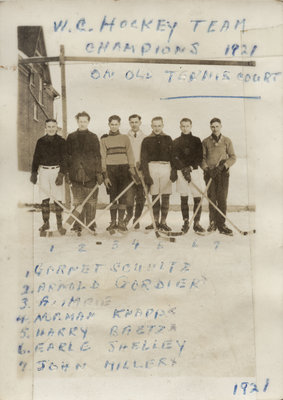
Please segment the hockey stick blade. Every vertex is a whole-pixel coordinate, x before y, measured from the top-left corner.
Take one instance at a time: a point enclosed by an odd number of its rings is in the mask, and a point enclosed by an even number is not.
[[[165,235],[169,237],[176,237],[185,235],[185,232],[179,231],[168,231],[158,230],[158,232]]]
[[[245,236],[251,234],[255,234],[256,233],[256,229],[252,229],[254,230],[246,231],[241,231],[240,233],[244,235]]]
[[[82,212],[84,207],[87,202],[98,188],[99,185],[97,183],[87,196],[82,203],[82,204],[79,205],[72,210],[70,215],[65,222],[65,224],[71,226],[75,220],[75,218],[73,217],[79,218]]]
[[[221,215],[235,228],[238,233],[245,236],[249,234],[253,234],[257,232],[256,231],[255,229],[248,231],[243,231],[238,228],[228,216],[224,214],[214,202],[209,198],[207,194],[206,194],[192,181],[191,180],[192,185],[197,189],[199,193],[203,195],[208,201],[218,212]]]

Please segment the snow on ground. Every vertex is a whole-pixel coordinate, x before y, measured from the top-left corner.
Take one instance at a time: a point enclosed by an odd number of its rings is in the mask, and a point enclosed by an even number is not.
[[[177,237],[175,244],[154,236],[154,232],[145,232],[144,227],[151,222],[148,214],[141,225],[141,229],[125,235],[117,234],[111,236],[105,229],[109,222],[109,211],[99,220],[102,211],[98,211],[98,223],[97,236],[92,236],[85,230],[80,238],[69,232],[63,237],[39,237],[38,227],[42,224],[40,212],[30,212],[23,208],[19,212],[22,226],[30,226],[34,242],[32,258],[34,265],[41,265],[44,271],[51,265],[56,269],[59,265],[74,266],[70,274],[51,271],[49,275],[35,276],[34,285],[42,281],[48,282],[75,283],[81,282],[89,287],[94,280],[99,286],[96,290],[88,288],[85,292],[75,292],[73,296],[81,296],[81,302],[88,296],[95,296],[97,303],[108,296],[110,304],[102,306],[96,303],[97,319],[93,322],[88,320],[88,339],[93,349],[83,354],[90,375],[114,374],[104,366],[107,359],[116,363],[128,360],[130,366],[126,372],[135,375],[168,375],[233,376],[253,376],[255,372],[254,335],[252,293],[252,272],[250,248],[252,236],[242,236],[234,229],[234,237],[222,236],[218,232],[205,236],[199,236],[191,230],[184,236]],[[131,368],[134,361],[144,363],[145,358],[155,359],[156,351],[150,347],[154,342],[161,347],[161,340],[173,340],[173,348],[160,350],[169,360],[175,357],[176,365],[164,367],[153,366],[150,370]],[[130,324],[132,328],[138,324],[148,326],[148,322],[165,326],[164,332],[159,334],[151,332],[148,336],[140,335],[133,331],[126,336],[109,337],[111,325],[116,324],[121,328]],[[242,212],[229,213],[232,221],[242,230],[252,229],[254,213]],[[142,341],[146,340],[150,349],[144,351],[140,349],[113,349],[108,342],[115,339],[119,345],[125,341]],[[112,315],[115,308],[135,310],[139,308],[143,312],[142,316],[112,319]],[[165,316],[155,319],[145,317],[145,309],[160,309],[165,310],[176,307],[175,314]],[[167,223],[176,231],[180,230],[182,222],[180,212],[169,212]],[[58,292],[47,293],[43,291],[34,295],[34,310],[40,311],[39,300],[45,293],[57,300]],[[208,213],[202,212],[201,225],[208,227]],[[27,235],[22,237],[22,246],[30,246]],[[72,292],[61,292],[63,298],[70,299]],[[55,216],[52,212],[51,223],[55,230]],[[176,341],[185,344],[181,353]],[[81,304],[76,309],[89,309]],[[118,370],[117,374],[124,374],[123,370]],[[59,311],[56,305],[51,309]],[[98,270],[93,267],[100,263]]]

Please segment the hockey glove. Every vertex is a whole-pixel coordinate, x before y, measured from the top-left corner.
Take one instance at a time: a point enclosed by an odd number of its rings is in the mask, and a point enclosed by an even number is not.
[[[34,184],[38,183],[37,182],[37,172],[32,172],[30,179],[30,181]]]
[[[102,173],[104,181],[104,183],[106,187],[106,189],[109,189],[112,185],[110,179],[109,179],[106,171]]]
[[[218,172],[226,171],[227,169],[225,165],[226,160],[222,160],[219,162],[219,166],[218,164],[217,169],[220,171]]]
[[[70,185],[71,183],[71,181],[68,172],[65,176],[65,183]]]
[[[96,176],[97,181],[98,185],[101,185],[104,181],[103,175],[101,173],[97,173]]]
[[[186,167],[181,170],[183,175],[185,179],[188,183],[191,182],[191,167],[189,166],[187,167]]]
[[[177,173],[177,170],[173,168],[171,170],[170,176],[170,180],[173,184],[177,179],[178,177]]]
[[[206,168],[204,171],[204,180],[207,181],[209,180],[211,176],[210,177],[210,172],[209,168]]]
[[[152,183],[154,183],[152,178],[151,177],[149,173],[148,173],[144,175],[144,180],[145,184],[149,187],[150,186],[154,184]]]
[[[217,176],[221,175],[223,171],[226,171],[226,168],[224,164],[225,164],[226,160],[221,160],[218,166],[214,167],[210,172],[210,174],[212,178],[212,179],[216,179]]]
[[[141,183],[135,168],[134,167],[130,167],[129,170],[131,177],[135,183],[137,185]]]
[[[58,186],[62,185],[63,183],[64,174],[60,172],[59,172],[57,177],[55,181],[55,184]]]

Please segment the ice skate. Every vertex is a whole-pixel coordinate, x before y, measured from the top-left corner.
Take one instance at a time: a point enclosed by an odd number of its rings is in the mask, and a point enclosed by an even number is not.
[[[230,229],[224,224],[225,225],[223,225],[220,227],[218,229],[220,233],[225,235],[232,236],[233,236],[233,231]]]
[[[182,226],[181,230],[183,233],[187,233],[189,229],[189,219],[185,219],[184,222],[183,226]]]
[[[200,235],[205,235],[205,231],[206,232],[204,228],[198,223],[200,222],[196,222],[195,224],[194,222],[193,230],[194,228],[194,232]]]

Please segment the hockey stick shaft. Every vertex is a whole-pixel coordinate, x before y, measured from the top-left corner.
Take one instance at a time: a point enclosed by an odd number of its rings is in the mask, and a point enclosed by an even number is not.
[[[110,204],[103,209],[101,214],[96,218],[93,219],[88,225],[88,227],[92,225],[95,221],[95,220],[98,221],[111,207],[117,200],[121,197],[133,186],[135,182],[134,181],[130,181],[132,182],[120,193],[119,194]]]
[[[141,220],[149,211],[149,206],[147,209],[143,211],[142,215],[134,222],[132,226],[128,231],[129,232],[133,231],[135,227]],[[161,193],[152,201],[151,205],[154,206],[161,197]]]
[[[78,219],[82,212],[84,207],[87,202],[98,188],[99,185],[97,183],[95,186],[87,196],[81,204],[74,208],[71,212],[71,214],[65,222],[65,224],[69,225],[70,226],[72,225],[75,219],[74,218],[75,215]]]
[[[202,194],[200,201],[194,213],[189,222],[189,227],[190,227],[201,206],[202,206],[202,202],[204,198],[204,194]],[[168,236],[181,236],[185,234],[185,233],[181,231],[182,232],[174,232],[170,231],[172,232],[163,232]],[[207,193],[208,190],[212,180],[211,177],[205,189],[204,193]]]
[[[189,222],[189,227],[190,227],[196,216],[199,210],[202,205],[202,204],[204,198],[207,193],[212,181],[212,178],[210,178],[206,186],[204,191],[201,196],[201,198],[196,210],[195,211],[192,217]],[[217,166],[218,166],[222,158],[222,156],[220,156],[216,165]]]
[[[240,234],[244,235],[252,233],[255,233],[255,230],[247,231],[243,231],[241,230],[225,215],[211,199],[204,193],[202,191],[192,180],[191,182],[192,184],[208,201],[219,213],[221,215],[237,230]]]
[[[212,178],[210,178],[206,187],[205,186],[204,194],[203,192],[199,203],[195,211],[194,212],[194,213],[189,222],[189,227],[190,227],[196,216],[199,210],[202,205],[203,200],[205,196],[205,193],[207,196],[207,192],[209,188],[212,181]]]
[[[70,214],[72,212],[68,209],[58,200],[52,194],[48,194],[41,186],[39,186],[40,190],[48,196],[48,198],[51,198],[54,202],[55,203],[59,205],[67,214]],[[78,218],[74,215],[73,214],[73,218],[82,226],[86,229],[93,235],[95,235],[95,233],[86,225]]]
[[[150,200],[149,195],[149,193],[144,181],[142,174],[139,175],[145,194],[149,212],[151,217],[152,222],[155,234],[156,237],[165,240],[169,240],[170,242],[170,238],[167,236],[163,236],[160,234],[156,225],[156,222],[154,218],[153,209],[153,204]],[[162,192],[161,190],[158,196],[159,198],[162,196]],[[155,199],[157,203],[158,200]],[[165,187],[166,188],[167,184]]]

